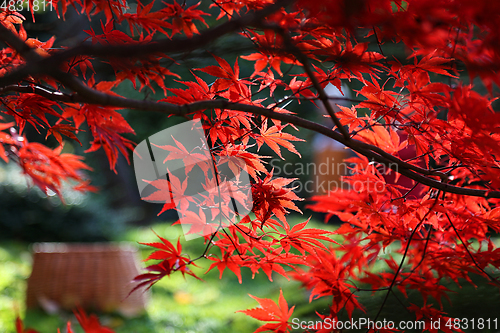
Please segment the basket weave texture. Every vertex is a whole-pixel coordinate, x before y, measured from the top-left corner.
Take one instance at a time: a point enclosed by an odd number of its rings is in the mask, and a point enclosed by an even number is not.
[[[47,303],[53,304],[62,309],[71,310],[78,306],[83,308],[106,312],[120,312],[126,315],[136,315],[144,310],[147,296],[142,290],[138,290],[126,297],[135,285],[131,282],[135,276],[139,275],[137,249],[130,245],[107,243],[81,244],[75,243],[39,243],[33,245],[33,266],[32,273],[28,280],[26,302],[27,308],[42,307]]]

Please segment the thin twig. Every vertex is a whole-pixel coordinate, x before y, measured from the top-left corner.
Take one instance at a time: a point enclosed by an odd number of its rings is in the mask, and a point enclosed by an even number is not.
[[[320,100],[321,100],[324,107],[341,134],[343,135],[346,140],[350,140],[350,136],[348,132],[343,126],[338,118],[335,113],[332,106],[329,101],[329,97],[321,86],[314,73],[312,69],[307,56],[296,46],[292,42],[290,37],[286,31],[280,27],[270,27],[283,38],[286,46],[302,64],[305,71],[308,77],[311,81],[318,94]]]
[[[452,222],[450,217],[449,217],[448,213],[445,213],[450,224],[451,225],[460,241],[476,267],[479,270],[489,278],[490,280],[500,286],[500,282],[496,279],[494,278],[482,268],[479,265],[469,250],[466,244],[462,239],[458,232],[458,231]]]
[[[388,290],[384,299],[375,317],[374,321],[376,321],[380,315],[388,299],[390,293],[395,284],[400,271],[401,271],[403,265],[408,253],[412,239],[416,232],[424,222],[428,215],[431,213],[438,202],[440,193],[438,193],[434,202],[426,213],[412,231],[406,245],[404,253],[400,263],[396,272],[392,280]]]

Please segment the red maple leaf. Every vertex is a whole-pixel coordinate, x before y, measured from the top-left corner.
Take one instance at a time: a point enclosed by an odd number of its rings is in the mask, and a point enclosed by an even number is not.
[[[16,332],[19,333],[39,333],[39,332],[35,330],[30,328],[24,329],[24,324],[20,317],[17,317],[16,320],[15,324],[16,328]]]
[[[161,10],[162,14],[167,17],[172,18],[172,22],[170,27],[172,31],[170,37],[183,31],[187,37],[192,37],[193,34],[198,34],[199,32],[196,26],[193,21],[196,20],[200,21],[208,27],[208,26],[202,16],[203,15],[210,15],[203,11],[195,8],[199,6],[200,3],[187,8],[187,9],[183,6],[176,2],[172,4],[165,3],[166,7]]]
[[[260,307],[247,310],[240,310],[236,312],[241,312],[253,318],[263,321],[267,321],[271,322],[264,325],[257,329],[254,333],[269,331],[272,331],[278,333],[283,333],[288,332],[291,327],[290,323],[288,321],[292,314],[295,307],[295,305],[289,309],[286,301],[283,296],[283,293],[280,289],[280,294],[278,304],[270,299],[263,298],[259,298],[255,296],[249,295],[259,303]]]
[[[258,45],[263,50],[260,52],[251,54],[240,58],[251,61],[255,61],[254,68],[254,76],[256,72],[260,72],[269,65],[281,76],[283,76],[281,69],[281,62],[289,64],[301,64],[292,56],[284,55],[282,51],[283,47],[283,40],[273,30],[265,30],[264,34],[259,34],[252,32],[253,36],[252,41]]]
[[[353,75],[363,81],[364,81],[362,73],[372,73],[375,71],[374,66],[383,66],[377,62],[385,57],[381,54],[376,52],[367,52],[368,44],[366,43],[361,43],[357,44],[353,47],[351,42],[348,40],[345,45],[345,49],[338,55],[333,55],[327,58],[329,61],[333,61],[336,63],[335,67],[339,72],[341,71],[347,75],[348,77]]]
[[[139,275],[134,278],[134,282],[139,282],[131,291],[131,293],[143,287],[147,286],[148,289],[165,276],[167,276],[176,271],[181,271],[183,275],[187,274],[199,279],[190,269],[188,265],[192,264],[192,265],[196,266],[187,256],[182,254],[182,246],[179,238],[177,242],[177,246],[174,246],[171,242],[164,238],[163,238],[156,234],[158,238],[160,238],[161,242],[145,243],[140,243],[157,249],[146,258],[145,261],[154,260],[160,260],[160,263],[148,266],[146,269],[149,273]]]
[[[77,308],[74,312],[75,316],[83,329],[85,333],[114,333],[114,331],[107,327],[101,325],[99,320],[97,316],[92,313],[89,317],[82,308]]]
[[[264,143],[272,149],[279,157],[283,159],[280,148],[279,146],[283,146],[300,157],[300,153],[296,150],[294,146],[290,141],[305,141],[294,136],[288,133],[281,131],[287,126],[279,126],[275,125],[268,128],[267,120],[263,122],[261,130],[260,135],[256,136],[256,139],[259,150]]]
[[[155,2],[152,2],[145,6],[144,6],[140,1],[137,5],[137,9],[135,14],[126,13],[123,17],[129,24],[131,33],[133,36],[133,28],[135,27],[140,33],[140,28],[143,28],[149,33],[156,30],[161,32],[167,36],[167,32],[162,28],[171,28],[171,24],[165,21],[165,14],[160,11],[154,12],[150,12]]]
[[[315,249],[318,248],[326,249],[325,245],[321,241],[337,243],[330,238],[326,236],[334,233],[322,229],[312,228],[305,228],[310,219],[306,221],[298,224],[290,228],[287,222],[285,225],[285,234],[281,234],[282,238],[280,239],[280,243],[287,252],[293,247],[300,251],[303,255],[305,252],[314,253]]]
[[[296,179],[290,179],[280,178],[272,179],[273,172],[270,172],[264,180],[259,179],[258,182],[252,185],[252,192],[254,203],[253,211],[258,219],[262,222],[262,226],[271,217],[273,213],[282,221],[286,221],[285,216],[287,209],[291,209],[301,213],[299,208],[292,202],[295,200],[301,200],[292,190],[294,189],[284,187]]]

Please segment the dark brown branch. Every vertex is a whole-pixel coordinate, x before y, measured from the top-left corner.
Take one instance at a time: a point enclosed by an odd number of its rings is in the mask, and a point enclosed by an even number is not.
[[[159,112],[174,115],[185,116],[189,113],[209,109],[224,109],[242,111],[261,115],[293,124],[325,135],[341,143],[359,153],[390,168],[399,173],[424,185],[446,192],[465,195],[500,198],[500,191],[491,191],[458,187],[427,177],[425,175],[438,175],[444,179],[441,173],[421,168],[405,162],[377,147],[351,138],[347,135],[338,133],[327,127],[292,115],[276,112],[276,108],[271,109],[240,103],[234,103],[224,100],[214,100],[200,101],[184,105],[175,105],[167,103],[135,100],[106,94],[90,88],[73,75],[62,72],[56,68],[52,68],[51,75],[76,93],[71,95],[48,91],[38,87],[11,85],[0,90],[2,92],[23,90],[27,92],[37,93],[51,99],[64,102],[83,103]],[[51,57],[43,58],[30,48],[12,32],[0,24],[0,37],[10,45],[26,59],[36,65],[45,61],[57,59],[57,54]],[[230,21],[206,32],[196,37],[202,36],[223,26],[233,24],[233,30],[253,21],[257,24],[260,19],[287,4],[293,0],[282,0],[261,10]],[[133,52],[127,48],[143,50],[134,55],[149,53],[147,45],[135,46],[108,46],[109,50],[122,50],[122,52]],[[319,86],[318,94],[321,90],[325,95],[322,99],[327,108],[329,98]],[[0,78],[0,86],[11,78]],[[152,52],[159,52],[152,43]],[[170,40],[164,42],[173,43],[179,42]],[[59,53],[70,52],[76,48]],[[341,124],[338,130],[343,131]],[[33,65],[28,64],[24,69]],[[124,53],[130,57],[131,53]]]
[[[37,63],[43,60],[43,57],[38,54],[35,50],[30,47],[15,34],[2,24],[0,22],[0,40],[4,41],[7,44],[26,60],[28,62],[31,64]],[[41,73],[41,71],[37,71],[35,67],[30,73],[23,74],[23,76],[12,75],[18,79],[12,81],[11,84],[13,84],[30,75],[35,75]],[[14,74],[21,70],[14,70]],[[0,77],[0,81],[4,79],[6,77]],[[27,65],[23,67],[28,67]]]
[[[277,33],[284,39],[285,45],[291,52],[302,64],[305,71],[312,84],[316,90],[318,94],[318,96],[335,125],[346,140],[350,140],[350,136],[346,129],[345,129],[336,115],[334,110],[332,106],[329,101],[329,97],[321,86],[314,73],[307,57],[300,49],[293,44],[290,37],[287,32],[280,27],[274,27],[263,26],[272,29]]]
[[[42,57],[34,51],[35,50],[28,46],[25,42],[20,39],[12,32],[2,24],[0,24],[0,33],[1,39],[20,54],[26,61],[30,61],[34,62],[39,61]]]
[[[171,115],[185,116],[190,113],[210,109],[223,109],[247,112],[291,123],[297,126],[320,133],[341,143],[355,151],[377,162],[382,164],[399,173],[424,185],[449,193],[482,197],[500,198],[500,191],[491,191],[454,186],[425,176],[424,174],[433,174],[433,171],[420,168],[407,163],[375,146],[353,139],[346,140],[343,135],[325,126],[290,114],[280,113],[278,109],[272,109],[241,103],[233,103],[223,99],[200,101],[184,105],[176,105],[162,102],[138,100],[109,95],[92,89],[86,86],[76,78],[68,74],[60,72],[57,76],[65,85],[77,92],[71,95],[55,92],[51,93],[45,89],[26,86],[10,86],[0,90],[0,94],[10,91],[28,92],[36,93],[53,100],[65,102],[94,104],[147,111],[153,111]]]
[[[327,95],[317,79],[314,74],[312,70],[307,57],[296,47],[290,42],[290,46],[294,52],[295,55],[303,65],[305,71],[311,81],[317,92],[319,97],[327,112],[338,129],[345,139],[349,141],[350,136],[346,129],[345,129],[336,115],[329,100],[329,96]]]
[[[5,94],[11,92],[29,93],[33,93],[52,100],[57,101],[63,102],[67,103],[78,102],[77,100],[73,100],[76,95],[73,96],[56,91],[52,91],[43,87],[32,85],[11,85],[0,89],[0,94]]]
[[[81,44],[72,48],[56,53],[48,57],[28,58],[24,57],[28,62],[26,65],[0,78],[0,87],[10,85],[17,83],[28,76],[44,73],[50,75],[62,64],[64,60],[77,56],[85,55],[103,58],[107,59],[112,58],[121,58],[140,57],[155,54],[165,54],[191,51],[202,47],[213,42],[223,36],[259,21],[283,7],[291,4],[296,0],[278,0],[275,3],[255,12],[250,12],[240,17],[228,21],[213,28],[207,29],[200,34],[189,38],[184,38],[166,39],[152,42],[123,45],[93,45],[89,43]],[[26,49],[27,45],[23,42],[12,32],[0,24],[0,38],[6,42],[19,52]]]

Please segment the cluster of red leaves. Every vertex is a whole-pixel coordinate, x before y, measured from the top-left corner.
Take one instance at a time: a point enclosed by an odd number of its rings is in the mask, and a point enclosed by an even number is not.
[[[147,286],[148,289],[155,283],[162,278],[171,274],[176,271],[180,271],[183,275],[186,274],[196,277],[196,275],[190,270],[189,265],[194,263],[186,256],[182,254],[182,247],[179,238],[176,247],[167,240],[159,236],[158,236],[162,242],[148,243],[141,243],[141,244],[150,246],[158,249],[149,255],[144,261],[155,260],[162,261],[157,264],[148,266],[147,269],[150,273],[146,273],[135,277],[134,281],[140,282],[131,292],[144,287]]]
[[[307,221],[293,227],[288,226],[285,216],[289,209],[301,212],[293,202],[301,199],[287,186],[294,179],[274,178],[272,172],[266,170],[262,156],[248,151],[255,143],[259,149],[265,145],[282,158],[280,146],[300,156],[291,142],[301,140],[283,130],[287,127],[274,119],[270,127],[271,121],[263,117],[259,119],[247,113],[227,110],[215,110],[215,114],[211,117],[201,112],[196,115],[208,123],[207,127],[209,144],[220,148],[211,151],[214,160],[226,157],[236,157],[244,161],[246,170],[254,181],[252,186],[253,208],[256,218],[244,217],[237,225],[229,226],[226,232],[209,233],[204,238],[215,248],[220,249],[220,255],[211,254],[207,258],[213,262],[208,271],[216,267],[222,273],[227,268],[237,275],[241,284],[241,267],[248,267],[254,275],[261,270],[272,280],[273,271],[286,277],[287,273],[284,267],[294,268],[298,264],[306,265],[305,253],[313,253],[318,248],[326,248],[321,241],[331,242],[330,232],[317,229],[306,229]],[[176,96],[169,96],[162,101],[181,104],[220,97],[235,102],[242,102],[260,105],[260,101],[251,99],[250,86],[252,82],[239,78],[239,67],[237,61],[232,68],[227,61],[215,56],[218,66],[209,66],[198,70],[218,78],[210,87],[199,77],[195,76],[196,82],[182,82],[188,89],[170,89]],[[172,196],[174,200],[189,200],[182,196],[185,190],[187,178],[192,170],[193,159],[197,161],[205,159],[201,154],[188,151],[176,140],[177,147],[160,147],[170,153],[166,160],[179,159],[185,163],[186,181],[182,182],[175,176],[171,175],[169,180],[154,180],[150,183],[158,190],[145,199],[159,199]],[[158,279],[192,263],[185,258],[174,270],[169,262],[175,257],[170,254],[163,254],[160,258],[157,254],[149,259],[163,260],[161,263],[147,268],[159,273],[144,274],[138,278],[145,284],[155,283]],[[200,232],[200,225],[207,225],[204,212],[200,209],[199,214],[194,214],[190,232]],[[187,205],[178,213],[187,216],[192,214]],[[162,211],[175,206],[170,200]],[[167,247],[174,248],[167,240],[161,239]],[[231,168],[238,170],[243,165],[230,165]],[[217,212],[211,218],[216,221]],[[296,254],[292,249],[296,249],[301,255]],[[260,174],[265,174],[265,178],[261,179]]]
[[[89,316],[85,313],[83,309],[79,308],[74,311],[75,316],[85,333],[114,333],[114,331],[107,327],[101,325],[97,316],[93,314]],[[21,319],[17,316],[16,323],[16,333],[38,333],[38,331],[30,328],[24,329],[24,324]],[[66,333],[72,333],[74,332],[71,326],[71,322],[68,320],[66,328]],[[58,329],[58,333],[60,333],[60,329]]]
[[[25,175],[29,176],[32,182],[47,194],[51,193],[56,194],[63,200],[61,193],[63,186],[63,182],[74,182],[73,189],[81,191],[96,191],[95,187],[91,186],[82,171],[92,169],[83,162],[83,157],[77,155],[66,153],[62,153],[63,147],[62,143],[57,149],[52,149],[42,144],[35,142],[28,142],[25,137],[19,135],[13,127],[14,123],[0,123],[0,155],[5,162],[13,161],[19,165]],[[10,128],[9,135],[4,131]],[[69,135],[74,135],[71,131]]]
[[[208,249],[201,257],[212,261],[208,271],[217,268],[222,275],[227,267],[242,282],[241,268],[248,268],[254,274],[263,271],[271,281],[273,272],[299,280],[311,293],[311,301],[328,296],[332,303],[327,314],[318,314],[321,319],[339,317],[344,309],[350,317],[356,309],[364,309],[357,296],[364,290],[390,291],[396,289],[406,296],[409,290],[416,290],[423,296],[424,306],[406,305],[416,318],[447,317],[430,303],[440,306],[448,291],[442,284],[442,280],[471,281],[469,274],[478,273],[499,284],[486,270],[500,267],[500,251],[490,237],[500,231],[500,212],[498,194],[500,187],[500,117],[491,104],[497,99],[494,85],[500,85],[499,3],[485,0],[332,0],[328,1],[214,0],[208,8],[201,3],[191,6],[181,1],[159,5],[138,3],[135,13],[129,12],[125,0],[53,1],[59,13],[64,16],[69,5],[74,5],[90,18],[101,12],[107,18],[100,31],[86,30],[90,44],[101,46],[126,45],[140,47],[161,41],[171,41],[174,48],[201,35],[209,40],[221,32],[217,28],[200,31],[202,26],[235,20],[234,36],[245,39],[255,47],[241,58],[252,63],[253,73],[244,74],[238,63],[214,55],[214,64],[193,70],[192,77],[180,77],[176,61],[182,62],[186,54],[172,60],[173,50],[129,57],[111,55],[104,61],[97,56],[79,55],[64,60],[57,66],[80,81],[79,103],[65,92],[79,85],[66,85],[47,75],[28,78],[1,96],[2,112],[13,118],[21,133],[27,124],[56,137],[61,146],[55,150],[23,140],[21,136],[0,132],[2,159],[13,158],[42,190],[59,193],[62,180],[82,181],[79,171],[87,167],[73,155],[61,154],[62,135],[74,140],[81,125],[86,123],[93,137],[89,151],[103,148],[113,169],[120,154],[127,156],[134,143],[123,136],[135,132],[108,98],[119,97],[111,90],[127,79],[140,90],[160,88],[166,96],[158,101],[190,118],[202,119],[211,158],[225,162],[234,173],[244,166],[230,161],[230,157],[240,158],[252,180],[253,215],[241,217],[241,222],[223,229],[216,222],[225,212],[184,197],[186,181],[195,168],[188,166],[198,156],[181,145],[160,147],[171,154],[166,161],[177,158],[186,164],[184,180],[176,177],[148,181],[157,190],[148,198],[183,198],[178,212],[191,220],[191,233],[202,233]],[[301,200],[289,185],[294,179],[275,178],[259,151],[266,149],[282,159],[289,152],[300,155],[293,143],[301,140],[288,131],[301,125],[324,132],[333,127],[333,120],[342,125],[348,134],[329,133],[359,153],[349,160],[351,171],[344,181],[350,186],[313,199],[310,209],[340,218],[343,222],[336,232],[343,240],[340,245],[333,242],[331,232],[307,227],[307,221],[290,227],[286,217],[290,210],[300,212],[294,201]],[[325,127],[315,127],[284,108],[293,101],[328,105],[322,90],[330,83],[340,89],[342,81],[356,82],[360,87],[351,107],[339,106],[339,111],[324,118]],[[183,254],[180,242],[175,245],[160,236],[161,242],[148,244],[157,250],[147,259],[160,261],[136,279],[140,287],[147,287],[176,271],[195,276],[190,267],[196,261]],[[257,331],[289,332],[291,311],[281,293],[278,303],[254,297],[262,307],[242,312],[268,323]],[[50,39],[44,42],[28,38],[22,25],[23,17],[14,12],[0,12],[0,22],[43,59],[59,53],[51,48],[57,40]],[[7,76],[27,64],[26,58],[11,45],[0,50],[0,75]],[[97,82],[93,64],[105,62],[114,69],[114,80]],[[387,57],[383,52],[387,42],[408,52],[405,59]],[[471,83],[478,76],[489,94],[461,81],[458,69],[466,69]],[[262,20],[248,12],[274,7]],[[100,103],[86,103],[81,91],[100,98]],[[171,88],[168,80],[175,76],[185,88]],[[372,271],[376,260],[385,266],[379,274]],[[403,174],[412,179],[407,185],[396,181]],[[213,102],[222,102],[215,108],[198,107]],[[160,213],[176,206],[169,200]],[[200,207],[197,213],[187,208],[192,203]],[[15,124],[2,124],[2,131]],[[242,200],[243,191],[233,197]],[[283,122],[285,115],[293,124]],[[216,178],[209,181],[216,188]],[[213,201],[209,194],[204,202]]]

